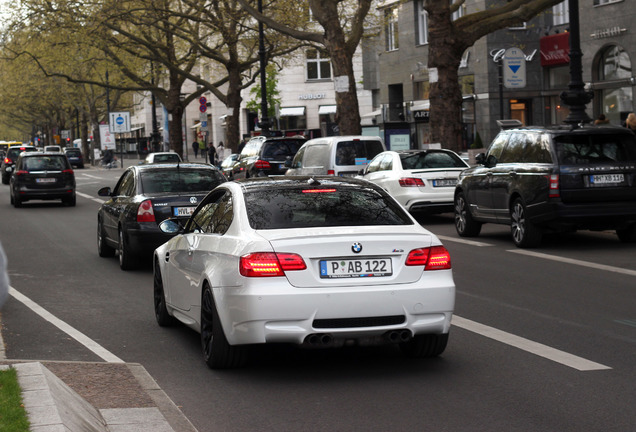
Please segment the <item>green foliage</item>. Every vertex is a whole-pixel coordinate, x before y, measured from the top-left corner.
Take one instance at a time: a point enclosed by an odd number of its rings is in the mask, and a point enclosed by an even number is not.
[[[278,75],[279,73],[277,67],[273,64],[269,64],[266,68],[266,85],[267,97],[268,111],[267,115],[270,119],[275,117],[276,107],[281,101],[279,97],[280,93],[277,88],[278,80]],[[260,80],[258,84],[254,85],[250,90],[250,95],[252,95],[252,99],[247,102],[246,107],[248,109],[255,112],[260,112],[261,104],[261,91]]]
[[[11,369],[0,371],[0,430],[4,432],[25,432],[29,431],[30,426],[25,409],[22,403],[21,390],[17,378],[17,373],[15,369]]]
[[[481,138],[479,132],[476,132],[475,139],[471,145],[470,148],[473,149],[478,149],[483,148],[483,143]]]

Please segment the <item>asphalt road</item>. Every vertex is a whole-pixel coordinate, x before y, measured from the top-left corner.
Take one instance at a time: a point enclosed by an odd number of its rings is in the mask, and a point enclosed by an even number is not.
[[[146,369],[200,431],[554,431],[631,431],[636,427],[636,391],[634,386],[636,349],[636,245],[621,244],[613,233],[582,233],[547,237],[540,249],[516,250],[504,226],[485,226],[482,235],[470,243],[456,237],[450,214],[423,219],[422,224],[440,236],[451,253],[457,292],[456,314],[447,351],[439,358],[430,360],[407,360],[393,347],[355,348],[322,351],[300,350],[288,347],[260,347],[248,368],[230,371],[211,371],[203,363],[197,334],[182,326],[166,329],[156,326],[152,303],[152,273],[150,267],[130,272],[121,271],[115,258],[101,259],[96,252],[96,215],[100,200],[96,193],[101,186],[113,186],[122,170],[76,169],[79,195],[76,208],[46,202],[28,203],[18,210],[9,205],[8,186],[0,187],[0,238],[7,254],[12,287],[18,292],[2,309],[2,330],[8,359],[114,361],[139,362]]]

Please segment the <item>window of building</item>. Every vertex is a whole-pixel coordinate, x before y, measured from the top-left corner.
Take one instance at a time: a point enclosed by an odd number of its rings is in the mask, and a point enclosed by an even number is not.
[[[416,3],[416,44],[423,45],[428,43],[428,15],[427,11],[423,7],[424,0],[418,0]]]
[[[399,47],[399,40],[398,35],[399,31],[398,22],[398,7],[393,7],[385,10],[385,28],[386,50],[389,51],[397,50]]]
[[[552,7],[552,11],[553,17],[553,25],[563,25],[569,23],[569,4],[568,0],[566,0]]]
[[[465,12],[465,4],[461,4],[458,9],[454,12],[452,13],[451,17],[452,21],[454,21],[464,16]],[[452,5],[453,4],[453,0],[450,0],[450,4]]]
[[[599,6],[612,3],[617,3],[622,1],[624,0],[594,0],[594,6]]]
[[[331,71],[331,63],[329,58],[322,55],[319,50],[311,49],[306,51],[306,60],[307,80],[320,80],[331,79],[332,76]]]

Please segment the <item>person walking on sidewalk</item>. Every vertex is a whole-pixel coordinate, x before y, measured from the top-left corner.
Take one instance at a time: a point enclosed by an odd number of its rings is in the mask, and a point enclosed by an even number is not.
[[[197,141],[195,139],[192,144],[193,154],[194,152],[194,157],[197,158],[198,156],[199,145]]]

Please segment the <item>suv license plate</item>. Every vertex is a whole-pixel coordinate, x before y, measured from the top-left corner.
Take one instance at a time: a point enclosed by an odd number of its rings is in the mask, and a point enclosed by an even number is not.
[[[622,183],[624,180],[624,174],[604,174],[600,175],[590,175],[590,184],[594,185],[615,184]]]
[[[36,178],[36,183],[52,183],[56,182],[56,179],[54,178]]]
[[[392,275],[392,266],[391,259],[385,258],[374,258],[376,259],[342,260],[324,260],[320,261],[320,278],[349,278],[372,277],[383,277]]]
[[[196,207],[177,207],[173,208],[173,216],[190,216],[194,211]]]
[[[433,181],[433,186],[436,187],[455,187],[457,183],[457,179],[436,179],[434,180]]]

